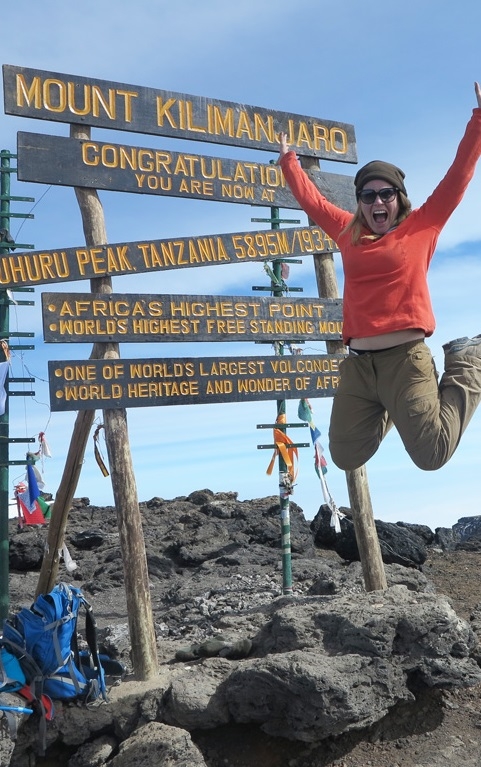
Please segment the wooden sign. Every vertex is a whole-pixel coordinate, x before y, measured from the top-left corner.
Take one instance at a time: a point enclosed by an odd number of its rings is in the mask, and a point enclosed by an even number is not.
[[[44,341],[57,343],[82,342],[125,342],[268,341],[282,340],[299,341],[340,340],[342,332],[342,301],[338,299],[305,298],[299,299],[246,296],[144,295],[135,294],[44,293],[42,299]]]
[[[17,286],[27,286],[75,281],[109,275],[111,276],[153,272],[212,265],[246,263],[326,253],[337,250],[336,244],[318,227],[297,227],[284,229],[230,233],[205,236],[118,243],[95,247],[84,246],[44,251],[32,251],[0,255],[0,285],[5,289]]]
[[[74,186],[125,192],[248,204],[253,205],[301,209],[289,189],[279,166],[252,162],[174,152],[166,150],[75,139],[41,134],[19,132],[17,138],[18,180],[59,185]],[[330,201],[342,208],[353,211],[356,206],[353,177],[314,170],[309,172],[312,179]]]
[[[135,359],[72,361],[52,361],[48,362],[51,410],[57,411],[198,404],[321,397],[332,396],[339,383],[339,363],[343,360],[343,355],[326,355],[310,356],[297,355],[285,357],[249,357],[158,359]]]
[[[225,101],[77,76],[8,65],[3,65],[5,113],[13,115],[118,130],[274,151],[278,152],[278,135],[281,130],[288,134],[289,143],[297,153],[342,162],[357,163],[357,156],[353,125]]]

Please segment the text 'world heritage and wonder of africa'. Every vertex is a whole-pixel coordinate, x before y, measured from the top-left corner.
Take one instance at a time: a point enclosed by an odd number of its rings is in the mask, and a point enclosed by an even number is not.
[[[332,396],[339,383],[339,366],[343,355],[301,356],[283,357],[248,357],[161,359],[105,361],[101,360],[58,362],[48,362],[49,371],[51,408],[55,411],[106,408],[208,403]]]

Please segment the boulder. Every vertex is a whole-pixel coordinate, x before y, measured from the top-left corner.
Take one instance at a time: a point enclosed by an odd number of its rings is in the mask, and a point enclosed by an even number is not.
[[[151,722],[138,728],[132,736],[120,745],[119,753],[107,763],[112,767],[130,767],[141,762],[142,767],[187,767],[207,767],[202,754],[192,741],[189,732],[157,722]]]
[[[375,520],[375,524],[379,540],[383,562],[387,564],[397,563],[409,567],[420,567],[425,561],[427,556],[426,541],[426,532],[424,528],[420,531],[419,526],[401,525]],[[341,530],[338,534],[331,525],[331,511],[327,505],[323,505],[310,524],[316,546],[329,548],[335,551],[343,559],[350,562],[361,560],[357,544],[351,510],[346,508],[339,509],[344,516],[340,521]]]
[[[236,663],[220,658],[208,658],[174,680],[164,701],[163,716],[168,723],[191,730],[219,727],[230,722],[256,724],[269,735],[312,742],[372,725],[386,715],[392,707],[404,701],[414,701],[412,687],[437,688],[474,685],[481,683],[481,669],[470,655],[477,645],[477,639],[467,622],[461,622],[445,597],[411,592],[404,586],[394,586],[383,592],[364,593],[353,600],[350,596],[321,598],[312,597],[293,601],[281,598],[269,609],[260,610],[267,620],[256,635],[251,635],[254,656]]]

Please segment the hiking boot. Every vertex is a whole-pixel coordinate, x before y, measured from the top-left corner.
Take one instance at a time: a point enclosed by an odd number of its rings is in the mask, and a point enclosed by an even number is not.
[[[471,353],[479,353],[481,345],[481,335],[478,335],[472,338],[465,337],[459,338],[447,343],[443,347],[445,354],[452,354],[467,351],[471,351]]]

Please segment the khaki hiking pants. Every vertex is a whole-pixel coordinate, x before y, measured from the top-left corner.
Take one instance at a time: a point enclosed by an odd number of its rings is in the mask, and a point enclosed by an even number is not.
[[[331,455],[335,465],[344,470],[354,470],[368,461],[376,451],[389,428],[394,424],[400,435],[406,450],[416,465],[423,470],[434,470],[443,466],[452,456],[481,398],[481,345],[445,354],[445,370],[438,387],[438,376],[430,350],[424,341],[415,340],[387,350],[356,355],[351,352],[340,364],[340,383],[334,397],[329,433]]]

